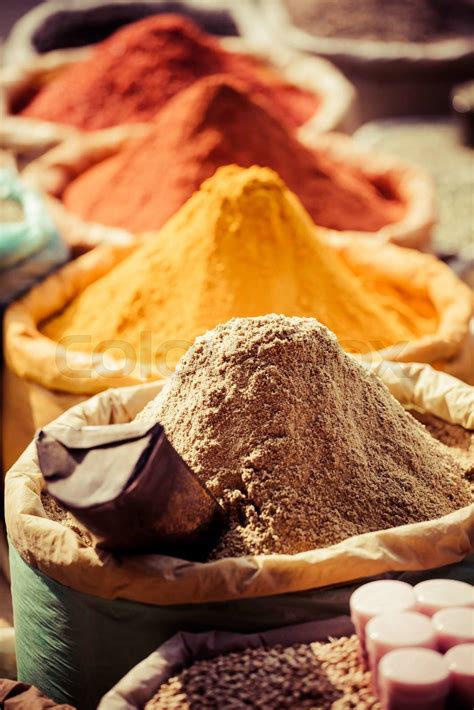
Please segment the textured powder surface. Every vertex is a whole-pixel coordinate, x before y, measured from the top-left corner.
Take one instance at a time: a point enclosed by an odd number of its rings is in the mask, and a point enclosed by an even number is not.
[[[43,333],[57,341],[67,336],[86,335],[91,337],[90,347],[100,349],[104,340],[122,340],[145,360],[143,334],[150,334],[150,350],[157,365],[165,360],[171,366],[198,335],[233,317],[264,315],[275,311],[289,316],[313,316],[333,330],[348,350],[364,352],[412,340],[436,330],[437,320],[430,302],[426,302],[424,315],[418,314],[403,293],[382,294],[354,274],[338,254],[324,242],[298,200],[271,170],[257,167],[246,169],[229,166],[219,169],[157,235],[150,235],[146,243],[107,274],[90,285],[61,313],[43,326]]]
[[[50,519],[60,523],[69,528],[79,536],[83,544],[88,547],[93,545],[92,537],[79,525],[70,512],[56,502],[45,489],[41,493],[41,500],[45,514]]]
[[[360,667],[358,656],[359,646],[357,636],[344,637],[324,643],[298,644],[286,647],[278,646],[268,649],[258,648],[219,656],[213,659],[197,661],[164,683],[156,695],[145,706],[145,710],[200,710],[204,708],[217,708],[239,710],[246,708],[261,708],[265,710],[293,710],[307,708],[314,710],[379,710],[380,705],[370,690],[371,674]]]
[[[138,418],[160,420],[175,448],[224,506],[230,517],[230,526],[212,555],[216,558],[261,553],[294,553],[330,545],[357,534],[440,517],[473,502],[468,484],[463,478],[465,467],[401,407],[382,384],[343,352],[332,334],[315,320],[271,315],[252,319],[234,319],[197,340],[159,396],[146,407]]]
[[[425,426],[428,432],[436,439],[449,448],[452,454],[465,469],[465,476],[471,485],[471,489],[474,496],[474,431],[465,429],[458,425],[446,422],[432,414],[417,411],[413,409],[410,413]]]
[[[90,221],[128,229],[137,232],[160,228],[219,167],[231,164],[247,167],[254,165],[272,168],[298,196],[316,223],[339,230],[352,229],[372,232],[400,219],[406,210],[399,198],[395,178],[387,174],[369,176],[349,165],[336,164],[321,151],[312,151],[302,145],[257,96],[251,96],[242,84],[222,76],[203,79],[170,101],[153,123],[151,133],[127,146],[115,155],[86,170],[68,185],[63,195],[64,204],[73,212]]]
[[[289,84],[251,57],[223,50],[215,38],[203,32],[190,20],[178,15],[155,15],[122,28],[94,49],[91,57],[62,71],[60,75],[45,85],[22,112],[24,116],[73,125],[88,130],[95,130],[125,123],[148,122],[174,96],[202,77],[218,74],[230,74],[244,81],[248,90],[256,93],[289,125],[296,126],[305,122],[315,113],[319,99],[312,93]]]

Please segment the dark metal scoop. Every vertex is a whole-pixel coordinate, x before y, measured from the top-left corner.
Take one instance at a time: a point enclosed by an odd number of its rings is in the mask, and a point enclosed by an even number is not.
[[[36,441],[40,468],[46,483],[47,492],[83,525],[97,537],[98,546],[111,550],[129,552],[156,552],[186,559],[204,559],[216,543],[225,526],[225,514],[218,502],[194,474],[169,442],[161,425],[147,422],[134,422],[105,426],[88,426],[76,428],[59,424],[54,424],[39,432]]]

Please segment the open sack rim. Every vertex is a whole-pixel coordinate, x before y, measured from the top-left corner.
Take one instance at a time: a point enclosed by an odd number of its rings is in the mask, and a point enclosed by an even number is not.
[[[402,65],[407,73],[420,67],[425,70],[440,71],[445,64],[465,63],[474,57],[474,49],[469,37],[458,35],[454,37],[422,42],[369,40],[362,38],[346,38],[314,35],[295,24],[283,0],[262,0],[262,21],[267,21],[280,38],[285,37],[288,44],[297,50],[318,54],[330,60],[334,58],[356,66],[372,68],[379,76],[383,76],[394,67]]]
[[[224,654],[245,652],[251,649],[267,650],[275,646],[287,646],[304,643],[326,642],[331,638],[340,638],[354,633],[354,627],[349,616],[339,616],[326,620],[320,620],[281,627],[276,627],[268,631],[253,633],[239,633],[216,630],[204,632],[179,632],[159,645],[157,649],[130,670],[108,691],[99,704],[97,710],[140,710],[152,698],[169,679],[200,660],[214,658]]]
[[[6,517],[8,533],[13,546],[27,562],[58,582],[78,591],[109,599],[122,598],[145,603],[166,605],[193,604],[278,595],[343,584],[392,571],[410,571],[433,568],[460,561],[474,549],[474,504],[437,519],[355,536],[330,547],[289,555],[273,554],[224,559],[205,563],[196,563],[159,555],[116,556],[86,546],[74,531],[46,517],[40,495],[43,485],[34,444],[30,445],[6,476]],[[162,382],[144,386],[110,390],[72,408],[55,421],[76,425],[103,423],[104,417],[114,417],[114,421],[125,421],[134,417],[162,388]],[[432,371],[429,375],[435,389],[446,389],[446,375]],[[412,366],[402,366],[414,390],[421,371],[409,372]],[[440,405],[432,401],[432,392],[426,392],[426,401],[436,413]],[[469,393],[472,402],[473,388],[456,381],[454,386]],[[406,396],[420,406],[424,401],[423,397],[416,399],[414,394]],[[452,378],[448,378],[447,389],[451,386]]]
[[[320,133],[302,126],[299,132],[300,141],[310,150],[323,152],[333,161],[348,164],[359,170],[369,178],[390,175],[395,175],[398,197],[406,206],[403,216],[396,222],[387,224],[375,232],[348,230],[338,232],[344,236],[368,237],[376,243],[392,242],[398,245],[428,251],[431,243],[431,232],[436,220],[436,203],[434,181],[421,167],[357,144],[348,136],[336,132]],[[85,220],[68,209],[59,197],[68,184],[86,170],[113,155],[131,140],[144,135],[150,128],[150,124],[129,124],[87,133],[74,129],[74,133],[28,165],[23,172],[24,179],[32,186],[48,196],[54,216],[66,232],[73,231],[80,233],[80,239],[87,240],[88,233],[100,229],[103,233],[101,238],[112,242],[116,241],[114,233],[125,230]],[[98,244],[96,239],[91,245]]]
[[[280,52],[264,44],[251,42],[241,37],[216,38],[223,48],[253,56],[277,72],[283,80],[294,86],[310,91],[319,99],[315,113],[297,130],[303,135],[311,135],[339,128],[349,117],[354,108],[356,93],[352,85],[337,68],[325,59],[307,56],[295,50]],[[13,114],[9,111],[12,99],[21,94],[29,84],[48,72],[57,71],[84,60],[93,52],[93,45],[77,49],[54,50],[30,59],[22,64],[6,64],[0,71],[0,116],[4,125],[0,133],[3,142],[10,141],[13,147],[35,148],[35,133],[39,145],[52,145],[93,133],[74,126]],[[132,127],[143,125],[139,123],[119,124]]]
[[[87,286],[105,274],[135,249],[137,244],[126,243],[121,245],[102,245],[66,265],[9,307],[6,312],[4,323],[4,346],[6,361],[15,374],[49,388],[73,394],[92,395],[109,387],[141,384],[157,379],[158,373],[144,372],[142,363],[122,362],[123,368],[111,375],[98,368],[92,354],[67,350],[39,332],[39,323],[59,312]],[[355,264],[369,265],[375,273],[397,286],[409,283],[412,288],[422,288],[441,316],[437,332],[402,346],[397,345],[383,351],[357,356],[363,360],[378,359],[382,356],[395,361],[412,361],[443,364],[458,356],[466,341],[468,346],[469,325],[473,308],[473,298],[470,289],[445,265],[432,256],[390,244],[376,244],[369,237],[365,242],[355,237],[344,237],[323,231],[321,233],[342,256]]]

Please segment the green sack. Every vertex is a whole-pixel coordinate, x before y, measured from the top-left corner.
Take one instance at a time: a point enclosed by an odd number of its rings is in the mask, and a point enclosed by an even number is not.
[[[101,697],[117,683],[127,672],[178,631],[200,632],[217,629],[242,633],[252,633],[349,613],[348,598],[357,585],[344,586],[297,593],[213,603],[167,606],[151,605],[124,600],[109,600],[82,593],[57,583],[25,562],[12,546],[10,552],[13,603],[15,619],[18,679],[37,687],[56,702],[67,702],[82,710],[95,710]],[[415,584],[424,579],[442,576],[474,583],[474,554],[462,562],[436,570],[393,575],[386,575]]]

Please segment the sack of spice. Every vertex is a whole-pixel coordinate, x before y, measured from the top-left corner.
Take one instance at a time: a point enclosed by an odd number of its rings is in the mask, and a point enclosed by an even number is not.
[[[160,228],[219,167],[234,163],[243,167],[257,165],[273,168],[300,198],[316,224],[335,230],[371,234],[376,241],[394,241],[403,245],[424,248],[428,246],[434,217],[434,202],[432,181],[420,170],[405,163],[363,150],[348,138],[337,134],[317,135],[304,132],[305,147],[256,96],[250,94],[242,83],[223,76],[202,79],[172,99],[139,138],[136,127],[129,143],[125,143],[126,126],[91,134],[66,142],[28,166],[25,175],[31,183],[51,196],[65,229],[70,215],[87,230],[89,222],[139,232]],[[111,149],[107,157],[100,149],[106,140]],[[112,146],[116,135],[117,141],[115,152]],[[131,171],[134,177],[132,188],[130,178]]]
[[[335,238],[333,245],[327,243],[329,236],[318,232],[297,199],[271,170],[260,168],[243,169],[231,166],[220,169],[177,213],[160,232],[148,235],[142,246],[103,246],[83,256],[17,303],[7,312],[5,344],[8,368],[5,380],[6,394],[16,401],[17,411],[5,411],[4,440],[9,442],[9,463],[14,461],[35,431],[77,401],[111,386],[142,383],[171,374],[179,357],[201,333],[235,316],[255,316],[273,312],[317,318],[334,331],[349,352],[369,354],[383,349],[391,359],[427,362],[467,378],[471,373],[464,360],[469,359],[468,327],[472,312],[472,293],[446,266],[428,254],[354,237]]]
[[[358,115],[361,122],[386,117],[419,114],[448,113],[450,106],[450,92],[456,83],[472,78],[474,12],[471,0],[458,0],[454,3],[448,0],[340,0],[337,4],[332,0],[264,0],[254,5],[254,23],[266,28],[268,42],[281,42],[297,50],[312,53],[325,58],[334,63],[356,86],[359,98]]]
[[[176,446],[195,466],[196,475],[207,477],[213,490],[220,489],[227,509],[240,510],[223,542],[234,547],[237,556],[216,555],[212,561],[198,563],[157,555],[113,555],[93,546],[91,538],[46,497],[34,446],[30,446],[6,477],[6,511],[11,550],[12,585],[17,625],[17,654],[20,677],[60,700],[86,708],[96,707],[98,698],[137,662],[177,631],[221,630],[250,632],[347,613],[348,598],[355,582],[376,575],[417,572],[417,577],[432,574],[435,567],[457,565],[443,571],[473,581],[472,568],[464,558],[471,553],[474,509],[466,504],[467,486],[459,474],[472,470],[473,432],[462,427],[472,425],[473,389],[429,368],[400,365],[405,402],[432,418],[430,431],[447,443],[441,444],[400,407],[376,378],[365,373],[315,321],[271,317],[250,320],[251,342],[235,320],[202,338],[166,391],[158,384],[107,391],[63,414],[56,423],[67,426],[101,425],[160,415]],[[242,546],[252,549],[300,549],[300,553],[243,553]],[[307,515],[309,504],[315,512],[305,525],[293,524],[296,516]],[[218,340],[231,328],[231,342]],[[275,326],[282,337],[271,338]],[[438,419],[448,412],[450,421]]]
[[[275,629],[258,634],[242,634],[214,631],[198,634],[180,633],[171,638],[134,668],[109,691],[100,702],[98,710],[155,710],[187,708],[208,703],[215,707],[231,707],[233,703],[241,703],[243,707],[272,707],[278,701],[278,708],[353,707],[357,698],[367,710],[377,703],[370,690],[370,674],[359,668],[358,643],[349,617],[338,617],[333,619]]]
[[[21,148],[24,134],[33,127],[60,141],[68,132],[97,130],[118,125],[150,122],[171,98],[203,77],[224,74],[233,76],[245,82],[249,92],[256,93],[292,130],[302,125],[309,133],[333,129],[342,125],[351,108],[354,96],[352,88],[345,78],[326,61],[303,56],[296,52],[278,52],[247,44],[239,39],[219,40],[203,32],[190,20],[178,15],[163,15],[151,17],[123,28],[94,48],[55,51],[41,56],[24,65],[7,65],[0,74],[0,87],[4,96],[3,114],[9,118],[3,136],[6,147]],[[35,144],[34,136],[30,135],[29,142]]]
[[[64,69],[84,58],[84,50],[74,50],[67,58],[60,52],[53,52],[26,65],[18,64],[3,65],[0,70],[0,148],[10,150],[17,158],[19,168],[69,137],[75,135],[76,130],[73,126],[64,124],[54,124],[33,119],[20,118],[14,115],[12,107],[22,101],[22,97],[30,95],[33,88],[44,85]]]
[[[136,236],[127,229],[85,221],[70,211],[65,209],[61,201],[54,197],[63,191],[69,182],[77,176],[77,171],[81,172],[97,162],[107,159],[129,143],[147,134],[148,128],[143,124],[133,126],[119,126],[92,134],[72,137],[66,141],[58,141],[59,145],[28,165],[22,172],[22,176],[26,183],[42,193],[54,222],[76,256],[92,249],[101,244],[124,245],[135,242]]]

